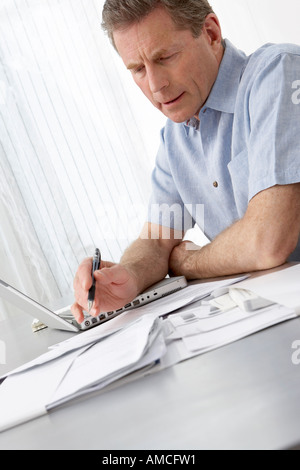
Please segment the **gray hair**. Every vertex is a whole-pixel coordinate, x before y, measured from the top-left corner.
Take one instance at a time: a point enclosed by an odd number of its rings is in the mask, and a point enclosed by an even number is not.
[[[214,12],[207,0],[106,0],[103,10],[102,21],[102,28],[108,35],[114,47],[116,47],[114,41],[113,35],[114,31],[118,30],[140,21],[147,16],[159,6],[163,6],[171,16],[174,22],[180,30],[190,30],[195,38],[200,36],[206,18],[209,14]]]

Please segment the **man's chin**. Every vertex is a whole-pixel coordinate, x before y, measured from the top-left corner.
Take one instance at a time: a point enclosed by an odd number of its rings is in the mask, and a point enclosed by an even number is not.
[[[176,110],[172,111],[165,109],[163,106],[159,108],[162,113],[162,114],[175,123],[185,123],[195,117],[198,119],[199,113],[194,113],[193,111],[183,110]]]
[[[179,117],[174,117],[168,116],[167,115],[168,119],[177,124],[185,124],[189,122],[193,117],[194,116],[185,118]]]
[[[173,122],[176,123],[181,124],[179,123],[184,123],[191,119],[191,117],[189,114],[181,112],[168,112],[163,109],[161,109],[161,111],[164,115],[165,116]]]

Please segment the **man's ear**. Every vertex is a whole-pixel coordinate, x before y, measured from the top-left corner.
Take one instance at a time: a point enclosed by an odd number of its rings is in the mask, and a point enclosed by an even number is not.
[[[212,47],[220,48],[222,45],[223,40],[222,35],[222,33],[220,23],[217,16],[213,13],[210,13],[206,18],[203,28],[202,32],[205,34]]]

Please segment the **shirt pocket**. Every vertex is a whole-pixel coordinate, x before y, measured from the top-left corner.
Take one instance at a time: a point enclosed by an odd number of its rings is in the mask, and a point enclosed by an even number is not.
[[[243,217],[247,209],[249,201],[248,197],[249,193],[249,175],[248,152],[246,148],[235,157],[234,156],[228,166],[228,170],[231,178],[233,191],[236,205],[238,213],[241,219]]]

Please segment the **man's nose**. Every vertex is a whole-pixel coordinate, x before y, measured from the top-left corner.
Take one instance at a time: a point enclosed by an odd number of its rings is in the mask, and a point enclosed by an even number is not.
[[[156,94],[163,90],[165,88],[169,86],[169,79],[167,75],[167,72],[164,70],[158,65],[157,67],[148,69],[148,75],[149,87],[152,93],[152,94]]]

